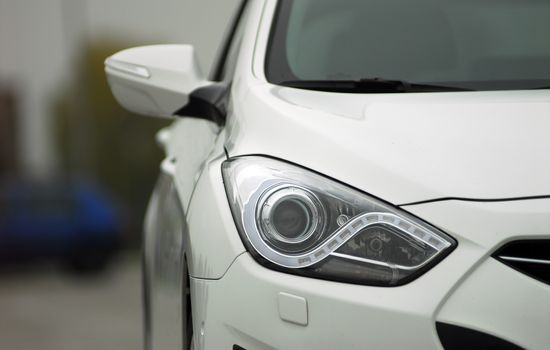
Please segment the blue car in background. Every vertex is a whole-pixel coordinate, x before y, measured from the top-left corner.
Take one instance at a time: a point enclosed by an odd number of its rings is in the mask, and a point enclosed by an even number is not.
[[[58,259],[77,272],[87,272],[98,271],[104,268],[109,260],[118,249],[120,241],[120,230],[116,210],[106,195],[95,186],[83,181],[49,182],[35,182],[17,181],[4,184],[0,189],[0,265],[50,259]]]

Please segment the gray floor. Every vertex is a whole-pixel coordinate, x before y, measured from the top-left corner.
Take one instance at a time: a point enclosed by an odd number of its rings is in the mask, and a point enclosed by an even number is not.
[[[119,259],[106,274],[92,278],[78,278],[53,267],[13,272],[0,274],[0,350],[103,350],[133,350],[142,348],[141,297],[139,256],[126,256]]]

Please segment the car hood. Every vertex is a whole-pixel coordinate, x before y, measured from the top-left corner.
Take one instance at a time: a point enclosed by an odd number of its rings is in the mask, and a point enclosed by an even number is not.
[[[478,199],[504,199],[546,195],[550,195],[550,94],[549,90],[474,92],[387,94],[348,94],[312,91],[281,87],[268,84],[260,84],[253,87],[236,103],[228,121],[226,147],[230,156],[260,154],[287,160],[331,177],[397,205],[451,197]]]

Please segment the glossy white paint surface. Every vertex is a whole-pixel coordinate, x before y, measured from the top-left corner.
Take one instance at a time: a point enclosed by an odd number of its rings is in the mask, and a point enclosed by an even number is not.
[[[545,349],[550,341],[548,330],[550,326],[550,287],[521,273],[516,271],[489,257],[496,249],[513,240],[528,239],[550,239],[550,199],[491,203],[478,203],[458,201],[449,201],[406,207],[406,209],[441,228],[459,240],[459,246],[453,256],[469,250],[483,252],[486,257],[472,265],[464,261],[460,264],[470,272],[457,283],[456,287],[449,290],[449,296],[436,315],[436,320],[467,327],[494,335],[529,349]]]
[[[220,128],[210,122],[194,118],[184,118],[174,123],[170,129],[169,134],[170,140],[167,142],[165,150],[167,154],[167,158],[172,158],[175,162],[175,167],[174,180],[177,186],[183,208],[187,211],[192,193],[202,170],[209,156],[214,150],[214,145]],[[224,150],[218,150],[218,153]]]
[[[211,158],[201,175],[195,189],[187,214],[187,219],[189,235],[189,243],[187,247],[187,257],[189,264],[190,275],[197,278],[216,279],[222,278],[238,255],[243,254],[245,250],[232,218],[221,176],[221,164],[224,159],[222,154],[215,158]]]
[[[550,95],[548,91],[526,92],[498,92],[403,94],[398,96],[381,95],[377,96],[359,95],[342,97],[346,107],[335,113],[338,97],[335,93],[308,92],[262,84],[256,85],[246,94],[237,118],[231,121],[232,132],[228,144],[229,155],[265,154],[294,162],[332,177],[393,203],[400,204],[445,197],[488,198],[507,198],[550,194],[550,159],[547,155],[550,148],[550,139],[547,135],[550,128]]]
[[[461,285],[444,306],[437,316],[438,320],[452,324],[460,325],[491,334],[519,345],[527,349],[546,349],[550,343],[550,322],[549,318],[550,308],[549,290],[548,286],[516,271],[492,259],[488,259],[485,264],[475,271],[470,278]]]
[[[170,117],[178,110],[188,102],[190,93],[208,83],[198,64],[198,60],[193,47],[188,45],[156,45],[133,48],[122,51],[108,58],[105,62],[105,69],[111,90],[119,103],[127,109],[139,114],[154,116]]]

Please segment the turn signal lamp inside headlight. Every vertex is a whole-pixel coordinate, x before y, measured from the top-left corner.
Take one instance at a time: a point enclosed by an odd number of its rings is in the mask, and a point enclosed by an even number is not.
[[[369,285],[394,286],[409,282],[425,272],[452,251],[457,244],[451,237],[434,227],[405,212],[340,183],[299,167],[284,162],[262,157],[244,157],[229,160],[223,163],[223,177],[231,208],[239,231],[247,248],[258,262],[267,267],[290,273],[331,280]]]

